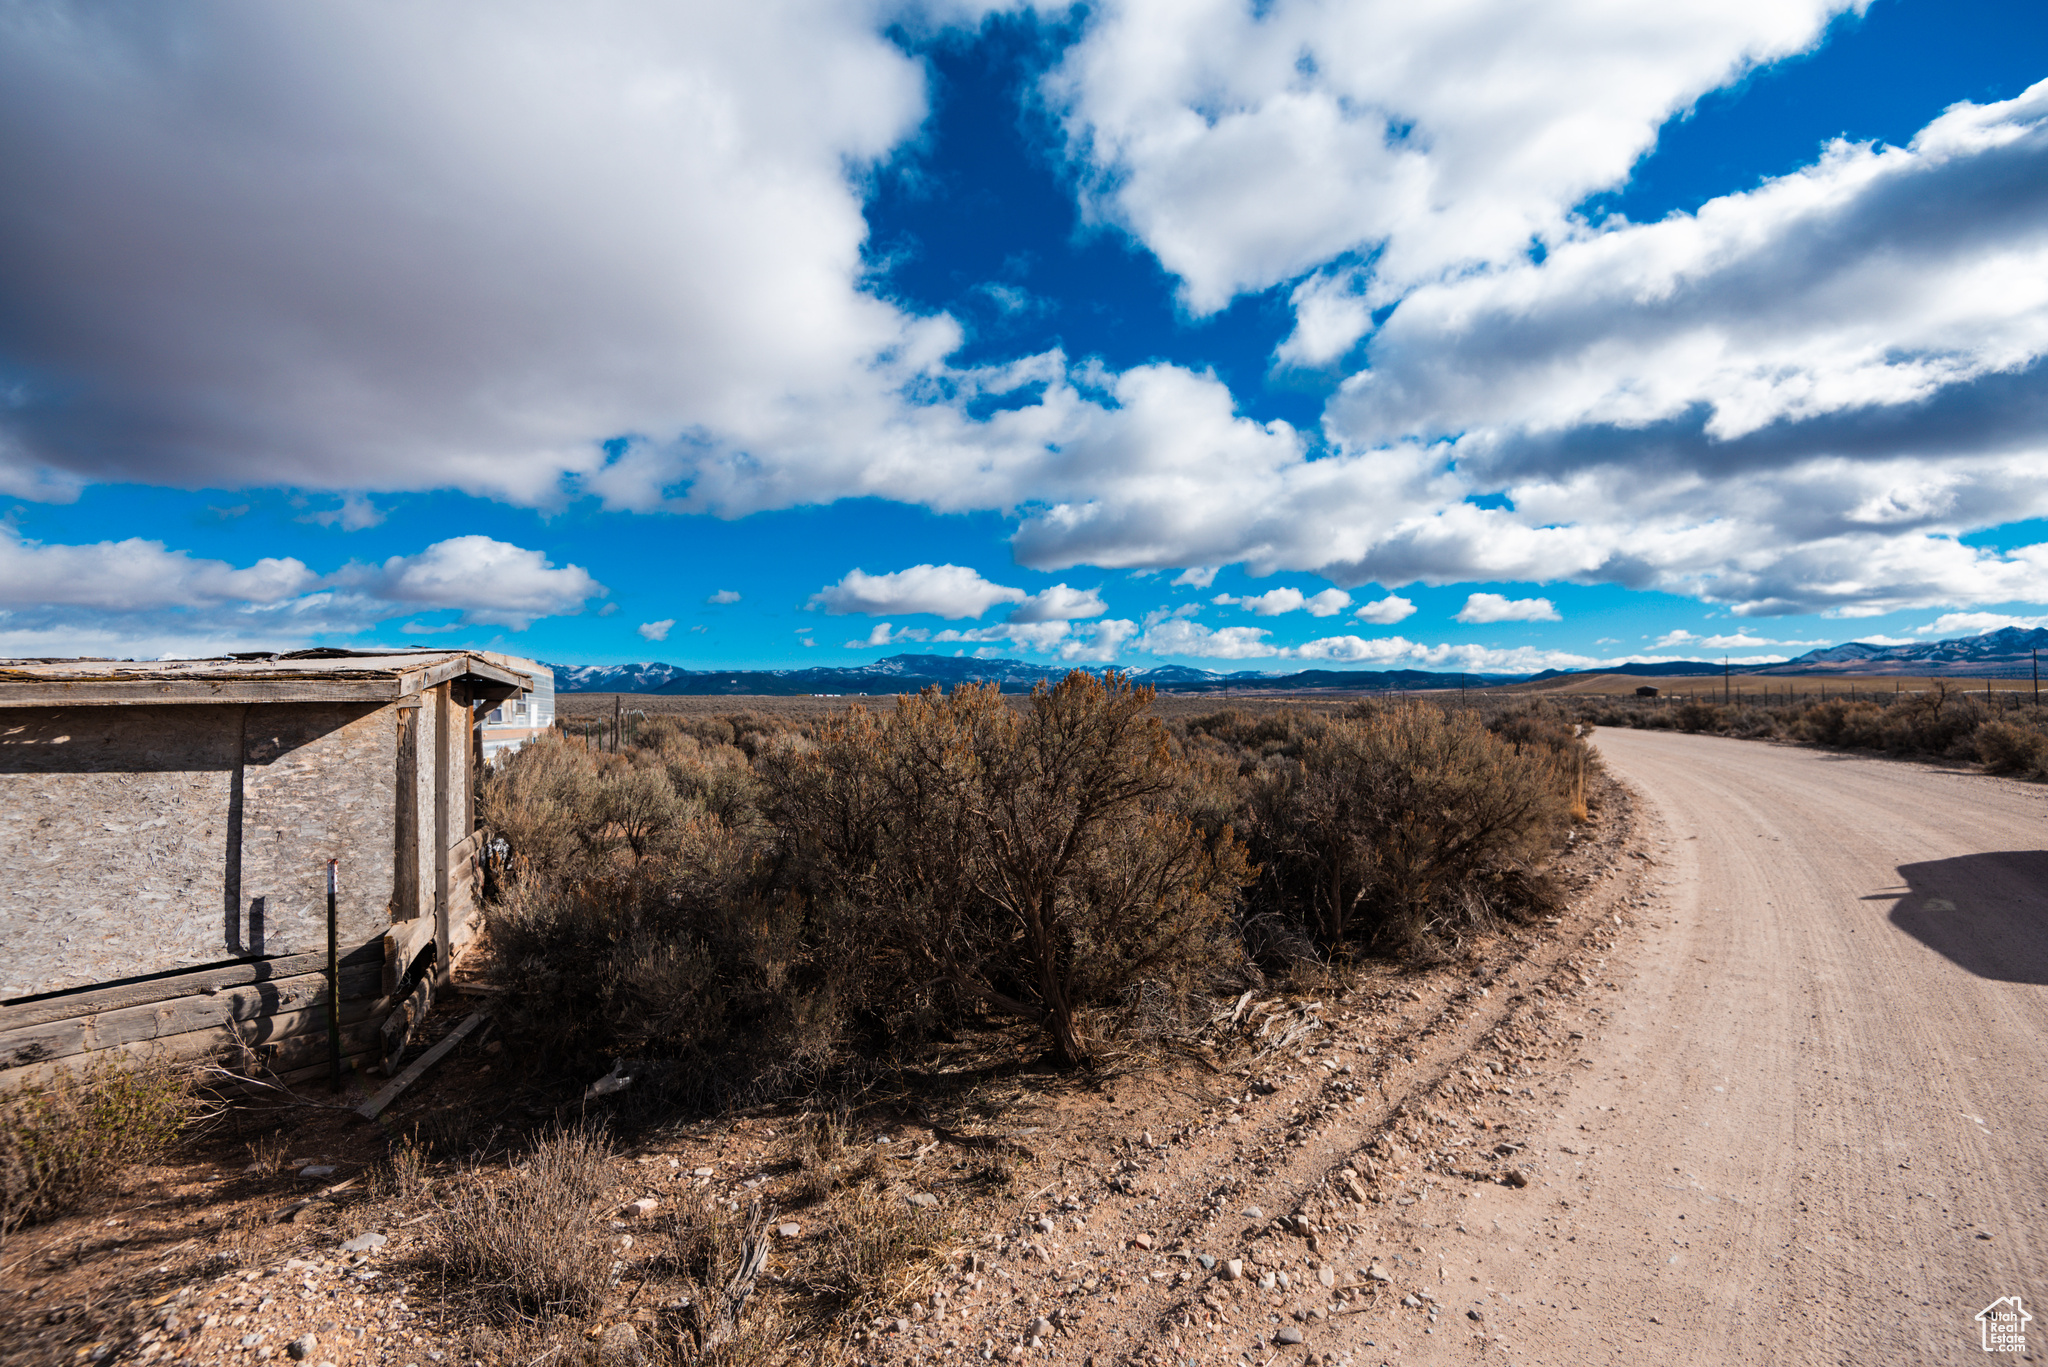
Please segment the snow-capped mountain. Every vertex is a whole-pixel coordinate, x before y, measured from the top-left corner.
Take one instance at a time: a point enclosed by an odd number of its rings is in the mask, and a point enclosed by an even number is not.
[[[1785,663],[1755,672],[1770,673],[1946,674],[2013,677],[2031,671],[2034,651],[2048,651],[2048,629],[2007,627],[1976,636],[1904,645],[1882,645],[1860,641],[1810,652]]]

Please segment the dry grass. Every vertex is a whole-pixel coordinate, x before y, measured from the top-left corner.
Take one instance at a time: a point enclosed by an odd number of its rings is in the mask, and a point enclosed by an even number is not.
[[[374,1195],[403,1203],[417,1196],[425,1189],[430,1151],[413,1136],[402,1136],[393,1142],[385,1158],[373,1171],[371,1187]]]
[[[610,1282],[613,1253],[596,1205],[609,1179],[610,1149],[600,1133],[570,1128],[544,1138],[523,1162],[495,1181],[473,1180],[448,1208],[442,1233],[441,1261],[445,1275],[466,1285],[505,1317],[533,1316],[544,1318],[590,1315],[601,1304]]]
[[[245,1147],[251,1161],[250,1166],[255,1172],[267,1176],[274,1175],[281,1171],[288,1156],[289,1139],[281,1129],[246,1143]]]
[[[847,1189],[828,1212],[826,1222],[806,1244],[794,1278],[810,1300],[812,1311],[841,1330],[859,1323],[886,1307],[910,1298],[937,1275],[950,1231],[939,1208],[912,1206],[903,1194],[882,1189],[878,1184],[864,1184]]]

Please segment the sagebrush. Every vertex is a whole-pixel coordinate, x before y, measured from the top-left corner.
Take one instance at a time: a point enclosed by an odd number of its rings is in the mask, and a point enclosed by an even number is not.
[[[161,1157],[206,1108],[196,1092],[191,1070],[149,1063],[130,1064],[108,1056],[81,1073],[62,1069],[49,1079],[29,1083],[0,1099],[0,1235],[72,1210],[112,1183],[125,1168]]]
[[[749,716],[647,723],[634,746],[607,752],[558,736],[535,741],[499,765],[484,782],[482,812],[512,851],[490,923],[507,991],[498,1019],[527,1059],[588,1077],[613,1069],[633,1079],[631,1095],[715,1107],[823,1080],[836,1068],[916,1051],[979,1021],[1022,1020],[1039,1029],[1055,1061],[1087,1067],[1119,1039],[1182,1030],[1210,997],[1237,992],[1267,970],[1350,954],[1433,958],[1473,934],[1553,905],[1543,867],[1563,827],[1587,816],[1586,778],[1596,763],[1575,722],[1540,704],[1494,716],[1418,703],[1255,714],[1226,710],[1168,727],[1126,677],[1075,672],[1020,699],[975,684],[898,699],[893,712],[852,707],[806,726]]]

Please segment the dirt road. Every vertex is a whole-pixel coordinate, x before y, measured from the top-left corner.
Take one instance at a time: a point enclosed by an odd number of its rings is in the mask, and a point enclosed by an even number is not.
[[[1461,1203],[1461,1229],[1410,1227],[1413,1249],[1437,1266],[1443,1319],[1430,1337],[1406,1336],[1404,1361],[1950,1364],[1983,1360],[1977,1311],[2016,1293],[2036,1319],[2018,1361],[2048,1359],[2048,788],[1882,760],[1676,733],[1602,730],[1595,739],[1610,768],[1642,795],[1642,848],[1655,860],[1634,943],[1608,962],[1577,1081],[1529,1146],[1547,1179],[1522,1190],[1480,1185]]]

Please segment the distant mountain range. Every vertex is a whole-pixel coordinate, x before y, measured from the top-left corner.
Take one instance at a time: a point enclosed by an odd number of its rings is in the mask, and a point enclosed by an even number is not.
[[[553,665],[558,692],[699,695],[890,695],[969,682],[996,683],[1006,691],[1023,692],[1040,682],[1058,680],[1073,666],[1036,664],[1028,661],[905,654],[857,666],[770,670],[694,670],[659,662],[612,666]],[[1173,693],[1380,691],[1481,687],[1603,673],[1650,677],[1715,675],[1723,671],[1719,661],[1694,660],[1634,663],[1584,672],[1547,670],[1533,675],[1465,674],[1417,670],[1309,670],[1290,673],[1243,671],[1224,673],[1174,664],[1131,672],[1133,682]],[[1899,646],[1853,643],[1816,650],[1779,664],[1733,668],[1732,674],[1783,676],[1850,674],[2020,677],[2030,673],[2033,650],[2048,651],[2048,629],[2005,628],[1979,636]]]
[[[1777,675],[1858,674],[1913,675],[1941,674],[1982,677],[2016,677],[2030,674],[2034,651],[2048,652],[2048,629],[2007,627],[1980,635],[1933,642],[1891,646],[1855,642],[1813,651],[1782,664],[1758,668],[1749,672]]]
[[[929,655],[897,655],[859,666],[771,670],[694,670],[657,662],[616,666],[553,666],[558,693],[602,693],[621,692],[681,695],[890,695],[935,686],[946,688],[965,682],[996,683],[1006,691],[1023,692],[1043,681],[1057,681],[1074,665],[1044,665],[1010,659],[982,659]],[[1458,675],[1416,670],[1377,671],[1311,670],[1282,674],[1248,671],[1224,673],[1171,664],[1130,673],[1135,683],[1177,693],[1224,693],[1232,690],[1287,691],[1379,691],[1455,687],[1464,678],[1474,686],[1497,686],[1522,677],[1507,675]]]

